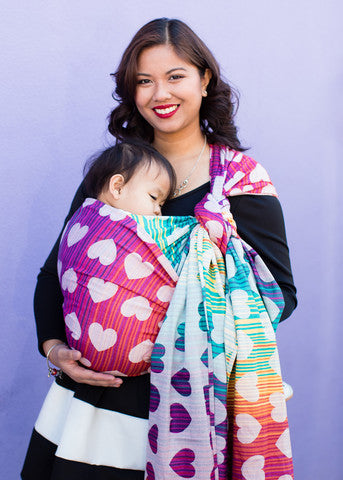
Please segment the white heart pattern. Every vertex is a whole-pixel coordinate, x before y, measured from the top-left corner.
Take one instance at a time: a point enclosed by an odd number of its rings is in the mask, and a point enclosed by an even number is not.
[[[159,261],[159,262],[169,275],[172,279],[172,280],[176,282],[178,279],[179,278],[172,265],[168,259],[165,255],[160,255],[157,260]]]
[[[289,429],[287,428],[281,435],[277,441],[276,444],[277,447],[286,457],[291,458],[292,456],[290,437]]]
[[[208,199],[209,200],[205,202],[204,207],[207,210],[214,213],[219,213],[221,212],[221,208],[217,201],[213,198],[212,194],[209,194]]]
[[[79,340],[79,339],[81,335],[81,327],[75,312],[68,314],[65,317],[65,323],[69,330],[72,332],[71,335],[75,340]]]
[[[77,275],[75,271],[71,268],[67,270],[66,270],[62,276],[61,283],[62,289],[64,290],[68,290],[69,293],[73,293],[76,290],[77,286]]]
[[[223,315],[222,315],[218,313],[214,313],[212,314],[213,324],[214,328],[211,331],[211,336],[212,340],[218,344],[223,344],[224,340],[224,334],[223,319]]]
[[[255,265],[259,276],[264,282],[268,283],[273,282],[274,278],[262,259],[259,255],[256,255],[255,260]]]
[[[280,311],[278,306],[269,298],[265,296],[262,296],[266,309],[270,317],[270,320],[273,322],[277,317]]]
[[[118,289],[117,285],[111,282],[106,282],[100,278],[92,277],[89,281],[87,285],[88,290],[91,297],[94,303],[98,303],[104,301],[105,301],[114,296]]]
[[[269,398],[269,401],[273,407],[276,407],[272,410],[271,415],[272,419],[276,422],[282,422],[286,419],[287,415],[285,397],[283,393],[279,392],[274,392],[276,393],[271,394]]]
[[[170,245],[183,236],[189,231],[190,227],[187,225],[183,227],[178,227],[174,229],[172,234],[171,234],[166,237],[168,244],[169,245]]]
[[[241,319],[245,318],[249,318],[250,314],[250,309],[247,301],[248,299],[248,293],[245,291],[240,289],[236,289],[231,292],[231,299],[234,315]]]
[[[173,295],[175,289],[174,288],[167,285],[163,285],[165,286],[160,287],[157,293],[157,297],[160,301],[165,302],[170,302],[171,299]]]
[[[242,244],[237,238],[233,238],[232,241],[233,244],[237,254],[240,260],[243,264],[246,263],[246,259],[244,257],[245,254],[244,249]]]
[[[260,313],[260,317],[262,325],[264,328],[264,333],[266,337],[269,341],[275,340],[275,334],[271,323],[271,319],[266,311]],[[263,298],[266,299],[266,297]]]
[[[243,463],[241,470],[243,477],[247,480],[265,480],[265,473],[263,469],[265,461],[264,457],[261,455],[256,455],[251,457]]]
[[[222,383],[226,383],[226,377],[225,360],[225,356],[224,352],[222,352],[213,359],[213,362],[215,366],[216,376]]]
[[[274,195],[276,196],[277,194],[275,187],[271,184],[264,186],[261,193],[265,194]]]
[[[87,254],[89,258],[94,259],[99,258],[99,262],[103,265],[109,265],[113,263],[116,257],[117,253],[116,245],[112,239],[108,239],[104,240],[100,240],[89,247]]]
[[[217,456],[217,460],[219,465],[226,461],[226,460],[222,451],[225,450],[226,450],[226,442],[224,438],[218,435],[216,437]]]
[[[242,190],[239,188],[232,188],[234,189],[230,190],[230,196],[234,196],[243,194],[242,193]]]
[[[224,186],[224,188],[227,192],[228,191],[245,176],[245,173],[241,171],[237,171],[229,180]]]
[[[242,330],[238,330],[237,335],[238,348],[238,352],[237,356],[239,360],[246,360],[249,356],[253,350],[254,344],[250,337],[246,332]]]
[[[58,259],[57,264],[57,268],[58,278],[61,279],[61,274],[63,265],[62,264],[61,260]]]
[[[215,220],[208,220],[205,225],[209,233],[209,235],[212,241],[216,242],[217,239],[222,237],[223,235],[223,225],[219,222]]]
[[[222,423],[223,421],[227,419],[227,409],[225,405],[216,397],[214,397],[214,405],[215,415],[216,425],[218,425]]]
[[[82,228],[80,223],[75,223],[71,228],[68,234],[67,241],[68,248],[80,241],[87,233],[89,229],[90,228],[86,225],[85,224]]]
[[[149,262],[143,262],[141,256],[135,252],[127,255],[124,262],[124,266],[126,274],[129,279],[138,279],[147,277],[153,272],[154,268]]]
[[[89,198],[86,198],[82,205],[83,208],[90,205],[94,204],[96,201],[96,199],[88,197]]]
[[[237,391],[243,398],[249,402],[256,402],[259,398],[259,391],[257,386],[258,380],[258,375],[254,372],[249,372],[242,376],[236,383],[235,387]]]
[[[250,175],[249,175],[251,183],[259,182],[261,181],[265,181],[269,182],[270,180],[270,178],[267,172],[261,164],[257,164],[255,168],[251,171]]]
[[[252,416],[248,414],[243,413],[236,416],[236,423],[239,428],[237,432],[237,436],[239,441],[244,444],[250,444],[256,439],[259,434],[262,427],[260,423]]]
[[[272,369],[277,373],[280,375],[281,375],[281,370],[280,363],[279,359],[278,352],[275,350],[273,354],[271,356],[269,360],[269,364],[271,368]]]
[[[142,321],[146,321],[150,316],[152,312],[152,308],[150,306],[149,301],[145,298],[141,296],[137,296],[129,299],[123,302],[121,306],[121,310],[122,315],[126,317],[130,317],[135,315],[138,320]]]
[[[142,361],[150,361],[151,357],[152,350],[154,345],[150,340],[145,340],[131,349],[129,353],[129,360],[133,363],[138,363]]]
[[[103,330],[102,324],[96,323],[92,323],[89,327],[88,333],[91,341],[96,350],[100,352],[108,349],[112,347],[116,342],[117,338],[117,334],[115,330],[110,328]]]
[[[243,157],[243,154],[242,153],[238,153],[233,155],[231,160],[234,162],[239,163],[240,163]]]
[[[228,279],[229,279],[233,278],[236,274],[237,270],[234,259],[231,255],[228,255],[225,260],[226,260],[226,264],[227,274]]]
[[[146,231],[141,225],[137,224],[137,234],[140,239],[145,242],[150,244],[154,244],[155,242],[151,236]]]
[[[105,205],[99,209],[99,215],[105,217],[105,216],[109,216],[112,222],[113,221],[118,221],[124,219],[127,215],[127,213],[120,209],[111,206],[106,204],[107,205]]]

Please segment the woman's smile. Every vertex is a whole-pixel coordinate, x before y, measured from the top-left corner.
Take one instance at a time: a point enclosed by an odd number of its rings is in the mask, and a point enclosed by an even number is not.
[[[174,115],[178,109],[180,105],[176,104],[172,105],[165,105],[154,107],[153,110],[158,117],[161,118],[168,118]]]

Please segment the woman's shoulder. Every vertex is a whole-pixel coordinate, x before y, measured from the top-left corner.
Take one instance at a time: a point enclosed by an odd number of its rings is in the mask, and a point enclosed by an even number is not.
[[[246,170],[252,170],[258,165],[260,165],[255,159],[247,155],[243,152],[233,149],[228,146],[224,145],[211,145],[215,155],[219,156],[221,162],[226,164],[227,167],[234,166],[239,164],[240,168]]]
[[[225,176],[225,188],[226,194],[230,196],[246,194],[267,195],[277,196],[275,188],[266,169],[254,159],[244,153],[223,145],[212,145],[213,153],[213,160],[219,167],[218,171],[222,171]]]

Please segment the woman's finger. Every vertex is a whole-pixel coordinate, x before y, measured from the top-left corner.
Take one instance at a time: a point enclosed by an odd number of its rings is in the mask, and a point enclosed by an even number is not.
[[[83,383],[95,386],[118,387],[122,384],[122,379],[109,374],[92,371],[81,366],[78,362],[82,356],[80,352],[76,350],[72,350],[62,343],[58,343],[54,348],[50,350],[49,359],[55,366],[59,368],[77,383]]]
[[[68,365],[62,370],[75,381],[79,383],[83,383],[96,386],[115,387],[119,387],[122,383],[122,379],[116,377],[111,374],[96,372],[84,368],[77,363],[73,362]]]

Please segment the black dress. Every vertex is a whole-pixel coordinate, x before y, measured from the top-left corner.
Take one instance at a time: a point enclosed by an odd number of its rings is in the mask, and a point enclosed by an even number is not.
[[[64,480],[78,478],[94,480],[144,480],[144,459],[149,402],[149,375],[127,378],[119,388],[96,387],[82,384],[78,384],[64,374],[55,383],[34,429],[22,472],[22,479],[27,480]],[[296,291],[293,281],[281,207],[277,198],[265,195],[243,195],[230,198],[231,210],[241,237],[259,253],[282,290],[285,302],[282,320],[288,317],[296,306]],[[35,312],[40,353],[44,341],[54,338],[66,341],[62,311],[62,297],[57,276],[57,264],[59,238],[39,274],[35,295]],[[163,215],[193,215],[195,206],[210,189],[210,182],[194,190],[169,201],[163,208]],[[72,428],[65,446],[56,450],[60,440],[59,423],[65,421],[65,405],[72,401],[72,410],[67,412],[72,418]],[[87,196],[82,183],[76,194],[66,221],[70,218]],[[101,432],[93,429],[86,439],[81,433],[90,418],[97,417],[97,423],[103,425]],[[51,421],[51,409],[55,414],[55,419]],[[50,412],[49,419],[46,412]]]

